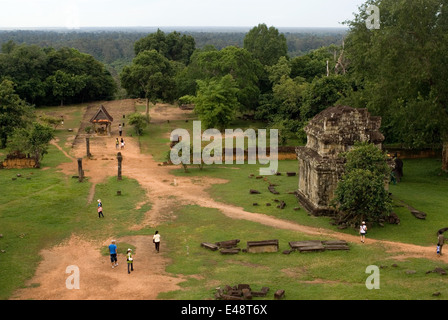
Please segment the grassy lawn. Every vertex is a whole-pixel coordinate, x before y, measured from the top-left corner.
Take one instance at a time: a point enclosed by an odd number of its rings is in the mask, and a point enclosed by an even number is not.
[[[298,177],[287,177],[285,171],[298,172],[297,162],[293,160],[279,161],[279,171],[283,174],[279,176],[264,176],[267,180],[255,178],[261,165],[217,165],[205,166],[203,171],[192,165],[186,174],[180,167],[174,167],[172,173],[179,176],[190,176],[195,178],[203,176],[209,176],[229,180],[228,183],[215,185],[209,190],[212,197],[220,201],[237,205],[250,212],[258,212],[293,221],[304,225],[327,228],[337,231],[357,234],[357,230],[350,229],[340,230],[328,223],[332,220],[325,217],[315,217],[308,215],[304,209],[293,210],[300,206],[295,196],[288,193],[297,190]],[[435,243],[437,230],[448,226],[448,205],[447,201],[448,187],[448,174],[440,174],[440,159],[404,159],[404,177],[401,183],[390,186],[390,191],[393,195],[395,205],[394,210],[399,216],[401,221],[400,225],[394,225],[386,224],[384,228],[377,226],[369,230],[369,238],[382,239],[424,245],[430,245]],[[427,220],[419,220],[413,216],[401,201],[427,213]],[[268,191],[269,182],[278,185],[274,188],[281,194],[275,195]],[[286,207],[282,210],[277,208],[275,199],[286,202]],[[249,194],[250,189],[257,189],[261,194]],[[272,206],[265,206],[268,202]],[[254,206],[255,202],[259,206]]]
[[[266,286],[271,289],[266,299],[271,300],[276,289],[286,290],[286,300],[347,300],[351,299],[392,300],[445,299],[448,295],[447,278],[434,273],[425,274],[436,267],[448,269],[448,265],[422,259],[396,260],[379,245],[364,246],[357,243],[349,245],[351,250],[301,254],[296,252],[286,255],[281,251],[289,249],[288,241],[317,239],[297,232],[275,229],[249,221],[230,219],[217,210],[190,205],[173,208],[175,219],[158,226],[166,244],[161,252],[172,261],[166,270],[171,274],[186,276],[187,280],[181,284],[182,290],[160,294],[160,299],[190,300],[213,299],[216,287],[249,283],[254,290]],[[3,236],[0,240],[0,269],[0,299],[8,299],[12,292],[33,276],[40,258],[39,251],[57,244],[74,233],[89,239],[101,239],[140,234],[152,234],[151,230],[129,231],[129,227],[140,223],[151,206],[138,182],[126,177],[120,182],[113,178],[95,187],[94,201],[99,198],[103,201],[105,219],[99,219],[96,210],[96,201],[87,202],[91,185],[88,180],[82,183],[63,174],[56,169],[61,162],[70,161],[55,146],[51,146],[42,163],[42,169],[0,170],[0,232]],[[200,170],[195,166],[190,166],[187,173],[179,166],[173,167],[172,174],[200,180],[203,176],[227,179],[229,183],[212,186],[209,191],[213,199],[243,207],[247,211],[263,213],[305,225],[338,230],[329,223],[329,218],[309,216],[304,209],[294,210],[300,206],[292,192],[297,189],[298,177],[287,177],[286,172],[298,172],[298,163],[294,160],[283,160],[279,162],[280,176],[268,176],[258,179],[260,165],[212,165]],[[438,159],[404,160],[404,177],[401,183],[389,186],[402,224],[374,228],[369,231],[369,237],[432,246],[436,238],[435,232],[442,227],[448,227],[446,196],[448,192],[448,175],[440,174],[440,163]],[[169,147],[169,133],[176,128],[191,129],[192,121],[179,120],[150,125],[140,139],[143,152],[153,154],[155,161],[164,161]],[[239,248],[246,248],[246,241],[279,239],[280,251],[276,253],[224,255],[200,247],[201,242],[215,242],[240,238]],[[64,150],[69,151],[70,141],[75,133],[65,130],[69,125],[76,128],[82,116],[82,106],[75,108],[67,107],[64,128],[57,130],[58,143]],[[370,265],[380,266],[380,290],[367,290],[365,283],[368,275],[365,270]],[[419,220],[412,216],[400,200],[428,214],[426,220]],[[269,182],[275,184],[278,195],[271,194],[268,189]],[[274,200],[285,201],[286,207],[281,211]],[[244,123],[235,122],[235,128],[245,129]],[[258,189],[260,194],[249,195],[249,189]],[[355,229],[338,231],[356,234]],[[442,292],[440,297],[431,296],[435,292]],[[121,190],[122,196],[116,196],[116,190]],[[140,208],[136,209],[137,204],[143,204]],[[46,112],[54,112],[49,107]]]
[[[5,251],[0,254],[0,300],[7,299],[15,289],[24,285],[25,281],[32,277],[41,258],[39,254],[40,250],[56,245],[74,233],[79,234],[89,239],[101,239],[112,235],[116,237],[136,234],[127,230],[130,226],[140,223],[146,211],[150,210],[150,204],[146,203],[137,210],[135,206],[145,200],[145,193],[136,181],[125,178],[121,181],[112,178],[105,183],[96,186],[94,199],[101,198],[104,206],[105,219],[99,219],[96,210],[96,202],[89,204],[87,201],[91,184],[87,181],[80,183],[75,179],[68,177],[56,169],[59,164],[70,160],[65,157],[63,153],[54,146],[50,145],[48,154],[44,157],[41,167],[46,169],[13,169],[0,171],[0,232],[3,236],[0,240],[0,250]],[[123,191],[121,196],[116,195],[117,190]],[[57,135],[66,135],[61,130]],[[140,234],[147,232],[141,229]]]
[[[161,299],[192,300],[213,299],[216,288],[243,283],[250,284],[255,291],[267,286],[271,290],[265,298],[254,298],[254,300],[272,300],[274,292],[279,289],[284,289],[288,300],[347,300],[368,299],[372,300],[417,299],[440,299],[431,295],[435,292],[441,292],[441,297],[448,293],[447,281],[446,277],[433,273],[425,274],[436,267],[448,267],[436,262],[418,259],[403,261],[395,261],[378,245],[365,246],[358,244],[351,244],[349,251],[329,251],[317,253],[302,253],[294,252],[288,255],[282,254],[283,250],[289,249],[288,242],[293,241],[316,239],[296,232],[275,229],[252,222],[229,219],[217,210],[193,206],[188,206],[180,209],[175,221],[163,225],[163,233],[171,263],[167,270],[172,273],[190,276],[188,281],[181,283],[182,289],[178,291],[160,294]],[[200,247],[201,242],[215,242],[240,238],[239,248],[246,248],[246,241],[274,239],[279,239],[280,251],[275,253],[241,253],[234,255],[225,255]],[[380,290],[368,290],[365,284],[368,276],[366,269],[370,264],[380,268]]]

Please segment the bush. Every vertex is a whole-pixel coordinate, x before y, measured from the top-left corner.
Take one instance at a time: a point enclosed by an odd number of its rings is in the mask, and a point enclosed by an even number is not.
[[[149,122],[149,115],[146,116],[140,113],[134,113],[129,116],[128,121],[129,125],[133,126],[136,134],[139,136],[142,135],[143,131],[146,127]]]

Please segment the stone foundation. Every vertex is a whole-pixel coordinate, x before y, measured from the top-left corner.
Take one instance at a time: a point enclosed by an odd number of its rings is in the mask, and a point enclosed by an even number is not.
[[[0,167],[6,169],[19,169],[34,168],[38,168],[39,166],[37,162],[34,158],[13,158],[11,159],[7,159],[2,162]]]

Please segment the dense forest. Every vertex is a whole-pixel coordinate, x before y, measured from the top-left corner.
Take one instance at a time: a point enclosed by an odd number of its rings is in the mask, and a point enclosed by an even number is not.
[[[116,30],[83,32],[29,31],[0,31],[2,50],[0,57],[0,81],[12,81],[16,93],[29,104],[84,101],[107,98],[113,90],[116,98],[137,97],[146,99],[148,112],[150,104],[158,101],[192,103],[199,118],[209,127],[225,128],[239,113],[265,122],[269,127],[278,129],[281,144],[293,138],[305,140],[303,126],[314,116],[328,107],[339,104],[368,109],[372,114],[382,117],[382,130],[388,143],[395,143],[408,148],[429,148],[440,149],[444,144],[448,153],[448,115],[447,74],[441,66],[447,66],[446,46],[448,42],[448,16],[446,0],[429,0],[425,2],[397,2],[393,0],[367,0],[353,20],[345,22],[348,31],[292,32],[261,24],[246,31],[237,30],[219,31],[190,30],[186,32],[154,30],[150,32]],[[379,6],[381,13],[381,28],[373,30],[366,27],[368,5]],[[114,78],[117,90],[111,84],[110,77]],[[102,92],[94,90],[107,89]]]
[[[33,44],[43,47],[51,47],[57,49],[64,47],[75,48],[81,52],[89,54],[106,65],[111,73],[116,77],[125,65],[130,63],[134,57],[134,42],[158,30],[133,29],[127,30],[88,29],[83,31],[57,30],[0,30],[0,45],[11,40],[18,44]],[[288,46],[288,52],[291,57],[305,54],[315,49],[333,44],[340,44],[346,33],[345,29],[320,29],[302,30],[286,29],[284,33]],[[219,50],[229,46],[243,47],[244,38],[247,32],[241,29],[211,29],[204,28],[197,30],[185,28],[185,32],[181,29],[175,31],[191,36],[195,39],[196,47],[200,49],[211,45]]]

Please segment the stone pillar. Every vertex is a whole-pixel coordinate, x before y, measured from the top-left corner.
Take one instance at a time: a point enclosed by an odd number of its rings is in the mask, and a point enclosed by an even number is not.
[[[122,162],[123,156],[122,158],[121,152],[118,152],[117,156],[118,164],[118,180],[122,180]]]
[[[86,154],[89,159],[92,156],[90,152],[90,138],[88,137],[86,137]]]
[[[82,168],[82,158],[79,158],[77,159],[78,163],[78,178],[79,182],[83,182],[84,172]]]
[[[443,146],[442,157],[442,170],[446,172],[448,172],[448,142],[444,142]]]

